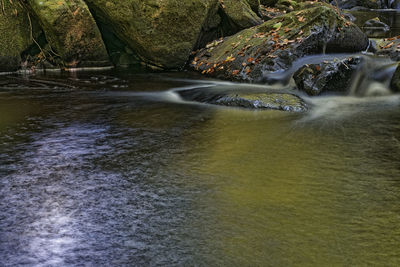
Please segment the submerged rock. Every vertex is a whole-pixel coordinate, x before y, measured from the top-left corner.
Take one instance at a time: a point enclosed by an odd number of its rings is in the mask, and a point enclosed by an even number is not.
[[[253,109],[270,109],[286,111],[293,112],[303,112],[308,110],[307,104],[299,97],[295,95],[284,93],[256,93],[252,94],[233,94],[221,97],[214,102],[214,104],[226,106],[240,107],[244,108]]]
[[[299,90],[301,90],[312,96],[320,95],[321,93],[332,92],[339,92],[343,93],[348,92],[351,85],[352,78],[361,62],[361,58],[356,58],[350,57],[342,60],[336,59],[338,60],[325,61],[319,64],[313,64],[307,65],[299,69],[294,75],[294,79]]]
[[[69,0],[51,1],[26,0],[30,8],[34,13],[43,29],[47,40],[52,48],[61,58],[66,67],[106,66],[110,65],[108,55],[99,30],[87,6],[83,0],[67,1]]]
[[[196,70],[208,75],[225,79],[255,82],[264,82],[269,73],[288,69],[295,60],[304,56],[326,52],[356,52],[366,49],[369,43],[368,39],[357,26],[341,17],[333,7],[324,3],[308,2],[298,4],[298,10],[266,22],[258,26],[244,30],[232,36],[211,44],[197,52],[190,66]],[[302,6],[311,8],[302,9]]]
[[[31,24],[29,20],[27,12],[16,2],[12,4],[8,1],[3,1],[4,10],[0,10],[0,71],[15,71],[20,67],[21,61],[21,54],[33,43],[33,39],[31,37]]]
[[[247,109],[270,109],[294,112],[303,112],[309,109],[307,105],[299,96],[290,93],[282,92],[250,92],[252,91],[244,92],[233,92],[230,90],[225,91],[215,90],[215,88],[203,88],[199,89],[194,89],[178,91],[179,95],[184,99],[188,101],[192,101],[217,105],[246,108]]]

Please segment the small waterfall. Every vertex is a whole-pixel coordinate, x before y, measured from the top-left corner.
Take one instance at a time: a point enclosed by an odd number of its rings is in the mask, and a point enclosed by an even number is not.
[[[390,88],[390,84],[393,74],[396,69],[398,63],[382,59],[379,59],[371,57],[363,56],[358,68],[353,76],[349,90],[348,94],[351,96],[356,96],[360,97],[367,96],[378,96],[391,94]]]

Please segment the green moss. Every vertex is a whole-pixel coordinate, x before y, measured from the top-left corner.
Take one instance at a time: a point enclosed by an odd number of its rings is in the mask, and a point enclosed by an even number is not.
[[[303,4],[312,7],[298,10],[273,19],[262,24],[242,31],[213,45],[209,45],[204,49],[199,51],[191,64],[194,69],[206,74],[226,79],[250,81],[264,77],[264,72],[272,72],[289,68],[295,60],[306,55],[320,53],[326,48],[328,52],[355,52],[364,49],[368,44],[368,38],[353,24],[339,16],[334,8],[327,4],[310,2]],[[303,3],[299,3],[300,7]]]
[[[94,61],[98,64],[108,64],[108,55],[99,30],[86,4],[81,0],[62,0],[58,1],[50,0],[27,0],[30,7],[38,19],[45,33],[47,39],[52,48],[60,55],[62,59],[67,65],[72,67],[79,66],[84,66],[91,63],[87,63]]]
[[[215,10],[218,6],[218,0],[206,0],[202,1],[194,0],[181,1],[171,0],[164,1],[144,0],[130,0],[120,1],[98,0],[87,0],[88,5],[94,13],[98,20],[106,24],[111,25],[113,32],[122,40],[132,48],[144,62],[165,68],[175,68],[183,66],[186,62],[197,41],[204,24],[212,10]]]
[[[243,0],[224,0],[224,6],[223,10],[226,15],[240,28],[243,29],[263,23],[262,22],[262,20],[253,12],[249,3]]]
[[[10,71],[15,70],[19,67],[21,59],[20,54],[32,44],[30,29],[30,26],[27,14],[23,8],[17,3],[12,4],[8,1],[3,1],[4,11],[0,10],[0,71]]]

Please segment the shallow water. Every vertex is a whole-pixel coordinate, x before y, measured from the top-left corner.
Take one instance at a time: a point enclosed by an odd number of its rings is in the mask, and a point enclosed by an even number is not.
[[[378,10],[356,11],[348,11],[357,19],[353,22],[358,26],[361,27],[367,35],[371,38],[385,38],[392,37],[400,35],[400,10],[386,9],[388,10]],[[374,18],[378,18],[382,22],[389,26],[391,28],[387,31],[383,31],[379,29],[371,29],[363,28],[365,23],[367,21]]]
[[[112,73],[72,75],[0,76],[0,266],[88,266],[207,265],[282,266],[313,265],[319,266],[352,265],[375,265],[396,266],[400,265],[400,97],[395,95],[367,98],[328,96],[308,100],[312,108],[308,113],[288,113],[277,111],[255,111],[185,102],[171,92],[171,88],[189,88],[221,85],[212,81],[198,81],[190,74],[120,74]],[[236,84],[222,83],[226,87],[238,88]]]

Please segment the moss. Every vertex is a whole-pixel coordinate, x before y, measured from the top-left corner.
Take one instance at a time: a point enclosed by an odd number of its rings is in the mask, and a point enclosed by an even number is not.
[[[255,109],[272,109],[285,111],[298,112],[302,112],[307,111],[308,107],[302,99],[297,96],[291,94],[279,93],[255,93],[251,94],[232,94],[224,96],[214,102],[219,105],[232,106]]]
[[[89,62],[94,61],[101,64],[108,64],[108,55],[99,30],[86,4],[80,0],[62,0],[58,1],[46,0],[27,0],[30,7],[38,19],[45,33],[47,39],[52,48],[59,54],[67,66],[75,67],[76,66],[85,66]]]
[[[266,22],[258,26],[244,30],[219,42],[210,45],[205,49],[198,52],[191,65],[194,69],[206,74],[226,79],[253,81],[263,77],[265,72],[271,72],[289,68],[293,61],[306,55],[322,53],[326,47],[328,52],[355,52],[364,49],[368,44],[368,39],[355,25],[339,16],[330,5],[319,3],[304,3],[313,7],[289,13]]]
[[[257,13],[259,9],[260,4],[260,0],[246,0],[247,2],[250,6],[253,11]]]
[[[262,20],[253,12],[249,3],[243,0],[224,0],[223,10],[226,15],[240,28],[243,29],[263,23],[262,22]]]
[[[0,71],[10,71],[15,70],[19,67],[21,59],[20,54],[32,44],[29,20],[27,14],[23,8],[16,1],[13,5],[8,1],[3,1],[4,11],[0,10]]]
[[[218,5],[218,0],[206,0],[202,1],[194,0],[180,1],[170,0],[166,1],[142,0],[108,1],[110,0],[88,0],[86,1],[98,20],[104,23],[111,25],[113,31],[118,37],[132,48],[144,62],[165,68],[176,68],[184,65],[196,43],[211,9],[215,9]]]

